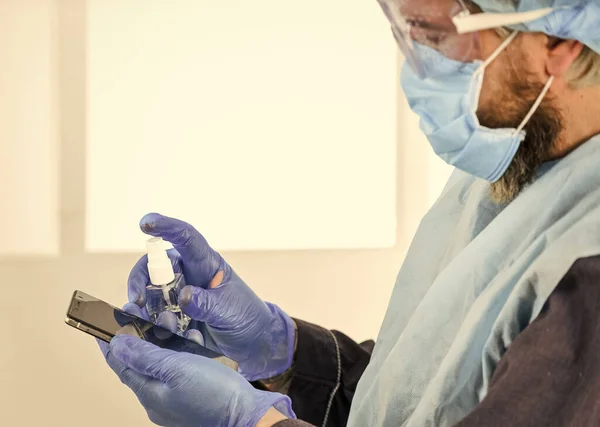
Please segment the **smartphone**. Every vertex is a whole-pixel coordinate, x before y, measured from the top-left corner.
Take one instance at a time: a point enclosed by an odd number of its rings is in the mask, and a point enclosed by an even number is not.
[[[128,313],[81,291],[77,290],[73,295],[66,316],[66,324],[106,342],[110,342],[113,337],[120,334],[132,335],[161,347],[180,352],[186,352],[210,358],[223,364],[237,371],[239,366],[236,362],[193,341],[180,336],[169,331],[148,321]]]

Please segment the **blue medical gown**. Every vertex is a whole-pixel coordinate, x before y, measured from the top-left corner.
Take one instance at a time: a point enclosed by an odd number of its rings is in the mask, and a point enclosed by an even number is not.
[[[451,426],[467,414],[485,397],[495,366],[517,335],[538,316],[544,304],[561,279],[577,259],[600,254],[600,137],[596,137],[581,146],[565,158],[542,166],[537,180],[507,206],[491,202],[489,184],[458,171],[454,172],[439,199],[422,221],[401,270],[369,365],[360,381],[354,398],[348,425],[354,427],[377,426]]]

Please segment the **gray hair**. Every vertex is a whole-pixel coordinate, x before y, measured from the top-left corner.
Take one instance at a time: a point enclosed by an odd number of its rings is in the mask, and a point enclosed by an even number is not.
[[[567,77],[568,80],[571,85],[576,88],[584,88],[597,85],[600,85],[600,54],[585,45],[583,50],[574,62],[568,72]]]

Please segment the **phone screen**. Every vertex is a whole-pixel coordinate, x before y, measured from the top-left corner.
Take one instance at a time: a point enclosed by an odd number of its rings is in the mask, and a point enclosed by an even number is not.
[[[120,334],[132,335],[152,343],[159,347],[181,352],[186,352],[214,359],[237,370],[237,363],[228,358],[205,347],[195,342],[182,337],[148,321],[123,311],[105,302],[80,291],[75,291],[72,298],[67,315],[67,324],[89,333],[107,342],[113,337]]]

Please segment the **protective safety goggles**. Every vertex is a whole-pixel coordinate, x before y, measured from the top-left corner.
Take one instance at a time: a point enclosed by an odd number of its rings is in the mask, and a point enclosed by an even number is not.
[[[484,13],[474,2],[467,0],[378,0],[391,25],[392,31],[399,46],[408,63],[421,77],[426,78],[435,70],[428,69],[430,65],[421,57],[423,50],[416,48],[420,45],[433,49],[448,58],[459,62],[470,63],[477,60],[483,60],[479,41],[480,31],[520,24],[541,18],[551,13],[554,9],[546,8],[528,12],[506,13]]]

